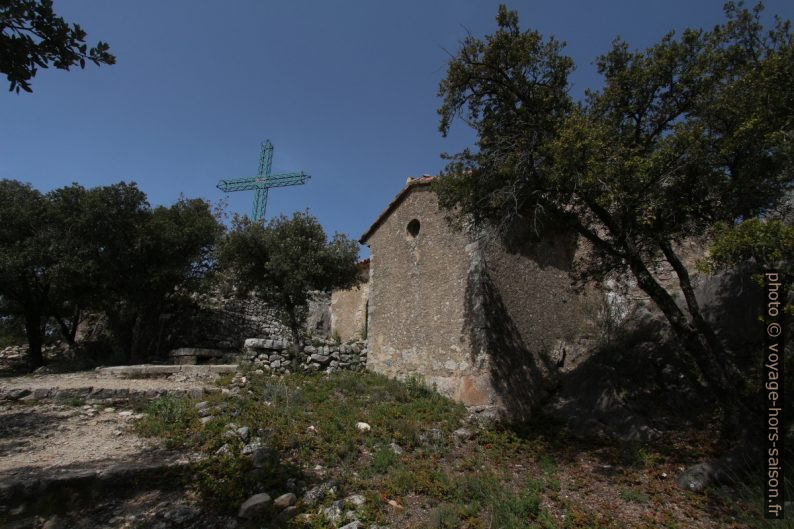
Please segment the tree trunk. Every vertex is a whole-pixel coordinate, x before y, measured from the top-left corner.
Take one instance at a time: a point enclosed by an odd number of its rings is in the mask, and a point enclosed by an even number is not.
[[[42,329],[41,315],[37,312],[33,310],[27,310],[25,313],[25,327],[28,344],[28,357],[31,371],[44,365],[44,361],[42,351],[43,334]]]
[[[283,297],[285,311],[287,315],[289,325],[295,347],[300,350],[302,346],[300,334],[300,326],[295,311],[295,307],[290,297],[286,293]]]
[[[75,339],[80,320],[81,310],[76,307],[71,318],[68,322],[58,315],[54,316],[58,324],[60,332],[63,338],[71,348],[77,347]]]
[[[107,315],[112,339],[114,354],[121,354],[126,361],[130,361],[132,357],[132,322],[128,321],[125,314],[120,311],[111,314],[108,310]]]
[[[638,286],[649,295],[665,316],[675,333],[683,342],[723,409],[726,424],[729,428],[724,430],[725,434],[739,427],[741,418],[736,410],[746,410],[738,397],[735,386],[728,372],[722,364],[720,358],[725,361],[724,350],[715,335],[713,343],[685,314],[665,288],[659,284],[636,253],[631,253],[628,260],[630,268],[638,282]],[[690,283],[688,285],[693,303],[696,308],[697,304]],[[689,278],[688,274],[684,274],[686,282]],[[716,342],[717,350],[712,349]],[[704,319],[703,324],[708,326]]]
[[[670,242],[666,241],[661,244],[664,255],[673,268],[677,275],[681,289],[687,305],[687,309],[692,318],[693,324],[706,341],[712,353],[724,359],[726,376],[731,382],[736,382],[739,372],[728,357],[725,348],[710,325],[703,316],[693,288],[688,270],[673,250]]]
[[[707,361],[711,368],[719,370],[719,378],[725,382],[731,401],[725,404],[730,407],[725,410],[727,423],[734,429],[741,427],[742,419],[747,419],[750,415],[750,411],[739,398],[738,389],[742,383],[741,376],[739,371],[728,356],[727,352],[711,326],[703,316],[692,285],[689,272],[668,241],[664,241],[661,245],[665,257],[677,274],[682,292],[686,301],[688,311],[692,318],[692,322],[705,346],[701,348],[707,357]]]
[[[291,332],[295,346],[299,351],[302,345],[301,343],[300,328],[294,313],[294,309],[290,309],[288,312],[290,327]]]
[[[142,325],[141,316],[136,313],[132,326],[130,336],[129,352],[128,359],[131,364],[138,361],[142,358],[141,351],[141,343],[142,339],[141,335]]]

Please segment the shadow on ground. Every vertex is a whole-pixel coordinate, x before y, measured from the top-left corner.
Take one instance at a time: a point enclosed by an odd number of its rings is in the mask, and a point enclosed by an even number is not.
[[[0,424],[0,455],[7,454],[26,445],[26,439],[32,437],[38,437],[56,432],[55,426],[63,419],[58,414],[30,409],[3,415]]]

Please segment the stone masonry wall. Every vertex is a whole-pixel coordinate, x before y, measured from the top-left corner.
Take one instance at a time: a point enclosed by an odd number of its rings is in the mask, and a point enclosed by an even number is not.
[[[244,346],[243,361],[252,364],[256,369],[275,374],[287,374],[293,372],[321,372],[331,373],[335,371],[346,370],[362,371],[367,363],[367,347],[365,342],[337,343],[325,341],[303,346],[301,350],[296,352],[287,340],[273,339],[247,339]]]
[[[337,336],[343,341],[361,339],[366,336],[367,316],[367,306],[369,295],[369,285],[367,281],[349,289],[334,291],[331,296],[330,314],[331,320],[331,336]]]
[[[257,338],[277,340],[291,340],[291,334],[288,328],[279,321],[273,309],[259,299],[252,297],[241,299],[219,293],[197,297],[194,307],[178,315],[172,316],[173,322],[169,325],[170,333],[168,341],[172,348],[186,347],[197,348],[222,349],[236,351],[242,350],[246,338]],[[305,330],[309,336],[313,336],[323,339],[327,338],[330,325],[330,295],[319,292],[313,295],[310,301]]]
[[[411,191],[370,237],[370,285],[367,369],[400,379],[410,375],[419,375],[443,393],[469,405],[488,405],[493,403],[494,396],[490,384],[490,374],[486,358],[473,352],[468,327],[466,304],[469,270],[469,257],[466,252],[467,238],[463,233],[451,232],[443,215],[438,209],[436,197],[427,187],[418,187]],[[408,224],[415,220],[419,223],[417,235],[409,233]]]
[[[601,293],[577,293],[572,286],[570,274],[577,243],[576,237],[569,234],[551,234],[539,242],[522,244],[519,248],[507,249],[503,241],[492,236],[472,244],[472,269],[468,302],[474,323],[469,330],[476,347],[488,354],[492,387],[501,402],[513,417],[528,417],[554,384],[558,370],[569,356],[577,356],[592,345],[587,336],[587,315],[583,308],[591,296]]]
[[[241,350],[245,339],[253,337],[277,339],[289,336],[289,330],[275,318],[274,311],[263,302],[255,298],[238,299],[230,296],[216,294],[211,296],[203,296],[196,300],[194,308],[183,314],[179,314],[169,341],[175,347],[194,347]]]

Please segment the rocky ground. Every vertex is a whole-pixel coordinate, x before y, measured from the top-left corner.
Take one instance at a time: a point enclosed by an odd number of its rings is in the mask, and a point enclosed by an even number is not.
[[[132,410],[98,404],[77,406],[48,403],[28,404],[0,403],[0,452],[3,456],[0,460],[0,480],[33,473],[53,473],[60,468],[83,464],[111,464],[129,459],[152,450],[157,445],[152,440],[140,438],[129,430],[130,421],[141,416]]]
[[[212,382],[217,376],[192,376],[179,373],[160,378],[139,378],[131,380],[113,376],[104,375],[95,371],[72,373],[18,376],[12,378],[0,379],[0,391],[8,392],[17,389],[28,389],[34,391],[38,389],[74,389],[85,388],[115,390],[132,390],[138,392],[168,392],[199,390],[213,387]]]
[[[188,491],[174,491],[148,490],[117,498],[105,498],[82,510],[46,516],[34,516],[5,524],[3,528],[14,529],[30,528],[55,529],[94,529],[98,528],[119,529],[168,529],[172,528],[193,529],[236,529],[239,525],[236,517],[219,515],[207,512],[203,509],[197,497]]]
[[[0,527],[18,529],[117,528],[236,527],[236,518],[214,514],[204,509],[193,494],[180,488],[179,474],[199,457],[183,451],[166,449],[162,439],[141,437],[132,426],[143,416],[141,412],[151,399],[170,394],[202,395],[213,388],[218,375],[210,373],[177,373],[155,378],[124,378],[97,371],[55,374],[43,368],[38,373],[0,378]],[[0,371],[17,372],[24,351],[20,348],[7,348],[0,355]],[[176,478],[173,483],[159,483],[158,474]],[[62,361],[64,357],[57,352],[49,356],[51,361]]]
[[[417,380],[401,383],[368,373],[298,374],[270,376],[258,364],[232,376],[194,370],[129,379],[107,370],[57,374],[47,373],[0,378],[0,529],[130,528],[204,528],[379,529],[398,528],[466,529],[721,528],[747,529],[761,526],[754,488],[716,487],[700,490],[687,486],[687,468],[720,454],[719,436],[707,414],[696,429],[671,421],[634,420],[641,393],[626,382],[597,390],[584,375],[562,381],[561,401],[571,421],[548,418],[527,426],[496,427],[485,409],[475,413],[441,397]],[[679,394],[681,374],[660,361],[657,394]],[[602,408],[571,400],[573,395],[591,395]],[[683,416],[667,403],[655,416]],[[591,374],[609,370],[601,364],[592,364]],[[129,369],[136,377],[146,370]]]

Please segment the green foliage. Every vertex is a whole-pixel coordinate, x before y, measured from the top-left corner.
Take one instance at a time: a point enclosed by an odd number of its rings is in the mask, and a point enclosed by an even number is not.
[[[742,265],[753,266],[754,278],[761,286],[764,280],[763,271],[775,269],[789,278],[794,277],[794,228],[783,221],[778,219],[763,220],[758,218],[751,218],[739,223],[720,223],[716,225],[708,256],[699,264],[702,270],[712,273]],[[790,280],[783,283],[786,291],[790,291]],[[790,313],[793,307],[789,304],[786,308]],[[784,293],[783,299],[787,299]]]
[[[55,243],[46,223],[46,201],[43,195],[28,184],[10,180],[0,180],[0,314],[18,316],[25,324],[31,364],[36,367],[42,364],[41,348],[48,307],[50,303],[49,288],[57,263],[57,251],[52,251]]]
[[[539,491],[531,482],[517,494],[513,492],[494,474],[479,474],[469,476],[461,483],[459,494],[468,501],[489,507],[490,526],[504,528],[519,529],[535,527],[533,522],[541,512]]]
[[[80,397],[72,397],[67,401],[67,405],[74,407],[80,407],[84,405],[85,405],[85,399]]]
[[[538,464],[542,471],[545,475],[549,476],[555,473],[556,469],[556,464],[553,458],[548,454],[542,454],[538,459]]]
[[[171,447],[177,447],[183,442],[186,436],[197,421],[198,416],[194,407],[189,399],[169,396],[163,396],[151,402],[144,410],[145,416],[135,424],[137,432],[145,436],[155,436],[164,437],[168,440],[167,444]]]
[[[620,496],[624,501],[636,503],[646,503],[649,501],[649,497],[641,492],[635,489],[629,488],[622,488],[619,493]]]
[[[93,253],[90,260],[96,267],[96,282],[101,288],[101,295],[96,304],[108,317],[118,346],[131,358],[155,351],[160,313],[177,312],[191,291],[195,291],[210,271],[211,257],[215,242],[223,230],[212,214],[209,204],[199,199],[181,199],[169,207],[160,206],[152,210],[145,201],[145,196],[132,186],[118,185],[90,190],[89,194],[96,194],[90,213],[91,225],[95,225],[92,246],[103,250]]]
[[[355,265],[358,253],[358,244],[338,232],[329,242],[320,223],[307,212],[295,212],[291,218],[283,216],[272,219],[264,226],[245,217],[233,219],[233,228],[223,242],[218,253],[218,259],[223,268],[231,271],[237,282],[239,295],[247,295],[252,291],[279,311],[285,324],[291,329],[296,343],[300,341],[300,331],[305,320],[310,292],[316,290],[326,291],[352,286],[359,277]]]
[[[215,457],[202,466],[197,483],[200,489],[212,502],[232,506],[234,499],[256,492],[250,465],[235,460],[244,457],[239,452],[239,446],[223,435],[229,422],[249,427],[252,433],[266,428],[266,445],[279,455],[268,468],[265,476],[259,475],[260,484],[270,482],[270,475],[282,475],[281,481],[273,479],[273,492],[282,492],[286,474],[295,475],[297,471],[288,467],[284,461],[300,462],[302,466],[319,464],[332,469],[352,468],[358,461],[362,448],[374,453],[374,459],[362,474],[383,475],[395,490],[418,490],[447,496],[452,488],[452,481],[429,460],[418,469],[406,467],[388,447],[394,441],[410,451],[416,439],[416,432],[431,426],[449,432],[456,428],[465,413],[463,406],[437,395],[407,400],[404,384],[378,375],[345,372],[326,377],[291,374],[280,379],[248,373],[250,394],[244,393],[237,397],[210,396],[208,400],[211,406],[219,405],[223,408],[212,413],[217,418],[200,427],[191,399],[166,397],[158,400],[145,409],[146,416],[135,425],[141,434],[165,437],[168,445],[214,454],[223,444],[230,444],[233,453],[223,457]],[[373,426],[371,432],[360,432],[355,426],[360,420]],[[410,440],[406,439],[405,431],[411,431]]]
[[[302,477],[296,469],[275,459],[264,463],[261,468],[254,468],[251,459],[237,454],[230,454],[225,456],[209,458],[194,465],[193,483],[201,496],[210,504],[216,507],[232,511],[237,509],[242,502],[252,495],[266,490],[276,495],[284,491],[284,485],[288,479]]]
[[[390,467],[394,465],[398,458],[391,448],[386,447],[382,447],[375,452],[371,463],[371,467],[374,472],[380,474],[387,472]]]
[[[109,44],[99,41],[95,47],[88,49],[85,43],[86,34],[77,23],[70,25],[54,13],[51,0],[8,0],[0,3],[0,72],[7,75],[11,90],[31,92],[30,81],[36,74],[38,68],[47,68],[51,65],[56,68],[67,70],[76,65],[83,69],[87,59],[97,65],[115,63],[115,57],[109,53]]]
[[[0,317],[0,349],[4,348],[8,346],[24,344],[25,340],[24,325],[17,318],[6,316],[4,317]],[[2,302],[0,299],[0,306],[2,306]],[[2,309],[0,309],[0,313],[2,313]]]
[[[713,272],[720,269],[732,267],[745,262],[751,260],[760,268],[765,269],[791,267],[794,262],[794,228],[780,220],[774,219],[765,222],[757,218],[752,218],[736,224],[719,223],[715,228],[715,234],[706,263],[707,270]]]
[[[209,271],[211,250],[222,229],[203,200],[181,199],[170,207],[150,208],[143,193],[133,184],[122,183],[88,189],[76,184],[55,190],[43,195],[26,184],[11,180],[0,180],[0,316],[15,316],[24,322],[33,365],[41,365],[40,349],[46,323],[50,317],[57,323],[64,338],[71,344],[82,315],[87,310],[102,312],[108,317],[118,348],[131,356],[153,350],[159,315],[174,310],[187,290],[196,288]],[[142,340],[147,333],[150,341]]]
[[[428,523],[428,526],[433,529],[458,529],[461,525],[460,506],[448,503],[442,503],[430,512]]]
[[[523,244],[558,229],[572,230],[587,241],[590,251],[575,265],[574,276],[581,284],[628,272],[664,313],[676,333],[684,340],[723,403],[730,399],[736,371],[732,365],[722,366],[722,347],[700,312],[688,273],[674,243],[706,233],[715,222],[755,217],[777,207],[794,182],[794,125],[789,118],[794,112],[794,46],[788,23],[778,20],[768,31],[760,22],[761,5],[749,11],[732,3],[725,4],[726,22],[708,31],[687,28],[678,37],[671,32],[646,50],[631,51],[626,43],[617,38],[608,52],[595,60],[604,87],[588,91],[584,100],[575,103],[568,94],[568,78],[573,65],[556,39],[543,39],[536,31],[520,31],[516,14],[500,6],[496,32],[482,39],[469,36],[451,61],[441,86],[440,129],[445,135],[457,115],[477,131],[479,151],[456,154],[435,186],[441,205],[489,231],[509,232]],[[685,311],[651,272],[662,258],[674,268],[687,305]]]
[[[412,400],[422,398],[432,397],[436,392],[427,387],[423,378],[423,377],[416,375],[408,375],[404,381],[405,385],[406,397],[408,400]]]

